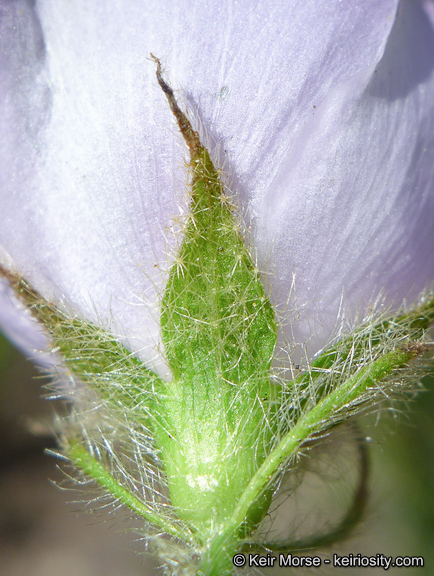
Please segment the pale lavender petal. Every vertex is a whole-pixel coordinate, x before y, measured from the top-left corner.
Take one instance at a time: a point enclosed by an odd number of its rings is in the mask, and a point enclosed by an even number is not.
[[[421,2],[403,1],[401,5],[383,55],[364,89],[357,93],[351,83],[342,86],[311,111],[311,117],[289,148],[272,183],[254,203],[258,216],[258,234],[272,246],[273,262],[277,272],[274,287],[277,301],[284,301],[294,272],[297,314],[294,329],[300,342],[311,339],[311,351],[317,350],[327,340],[336,318],[342,296],[347,316],[362,318],[368,306],[382,296],[387,307],[413,303],[423,289],[432,288],[434,274],[434,27]]]

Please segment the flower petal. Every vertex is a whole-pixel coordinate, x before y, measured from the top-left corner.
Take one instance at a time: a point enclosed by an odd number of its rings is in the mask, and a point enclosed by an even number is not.
[[[343,289],[350,313],[370,303],[383,290],[391,303],[416,294],[433,277],[432,238],[426,229],[433,212],[433,196],[428,189],[434,175],[428,158],[433,149],[431,49],[433,32],[422,3],[405,1],[395,19],[397,0],[322,1],[218,3],[208,2],[123,1],[101,2],[39,0],[35,7],[22,0],[3,6],[0,21],[8,48],[2,70],[7,88],[1,122],[11,148],[2,143],[1,172],[5,211],[0,241],[18,269],[39,292],[112,329],[152,367],[164,372],[160,343],[159,304],[179,234],[176,216],[187,210],[185,151],[148,59],[150,51],[163,60],[172,85],[183,89],[195,124],[201,119],[215,159],[222,150],[226,175],[252,227],[251,239],[262,267],[271,271],[271,293],[277,305],[287,300],[294,273],[299,319],[294,328],[297,339],[311,339],[310,352],[315,352],[330,338]],[[397,65],[405,58],[404,70]]]

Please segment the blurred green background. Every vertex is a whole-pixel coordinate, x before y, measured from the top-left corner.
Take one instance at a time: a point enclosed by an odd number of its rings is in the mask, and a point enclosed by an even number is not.
[[[147,556],[135,554],[131,550],[144,551],[145,545],[110,513],[97,518],[83,512],[85,506],[74,492],[64,492],[50,482],[61,482],[64,477],[57,467],[57,459],[44,453],[45,448],[55,448],[52,422],[54,413],[66,409],[61,401],[48,401],[42,398],[44,381],[33,366],[0,335],[0,572],[6,576],[144,576],[158,573],[157,564]],[[368,416],[371,455],[372,459],[371,496],[366,518],[351,540],[339,546],[338,553],[424,556],[425,568],[390,569],[387,573],[414,576],[418,574],[434,574],[434,376],[424,378],[425,391],[418,394],[414,401],[403,407],[398,417],[384,413],[377,423],[375,415]],[[314,573],[327,574],[375,575],[384,573],[384,569],[336,569],[323,567]],[[289,573],[271,568],[266,574]]]

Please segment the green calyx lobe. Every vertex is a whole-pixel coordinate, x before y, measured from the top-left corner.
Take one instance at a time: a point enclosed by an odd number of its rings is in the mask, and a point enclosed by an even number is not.
[[[173,378],[161,399],[164,417],[157,435],[166,469],[172,501],[180,517],[203,529],[208,524],[210,530],[217,530],[233,510],[240,495],[264,460],[266,447],[272,436],[272,417],[278,392],[276,385],[270,383],[269,372],[276,342],[276,327],[274,313],[240,233],[217,172],[207,151],[178,107],[171,90],[165,83],[158,70],[157,76],[190,150],[192,180],[191,207],[181,248],[171,271],[162,304],[161,321],[163,342]],[[267,511],[269,495],[265,495],[251,511],[245,527],[248,532]]]
[[[154,417],[155,399],[162,382],[156,374],[146,368],[140,360],[129,352],[118,339],[100,327],[74,315],[70,315],[45,299],[24,280],[17,275],[0,266],[0,275],[8,279],[15,293],[26,305],[44,327],[51,338],[54,351],[60,355],[69,371],[100,396],[112,409],[130,414],[140,427],[149,427]]]

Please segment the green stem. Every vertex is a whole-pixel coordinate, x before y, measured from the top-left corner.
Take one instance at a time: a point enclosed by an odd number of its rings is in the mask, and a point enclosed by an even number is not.
[[[68,457],[74,465],[80,469],[86,474],[91,477],[109,492],[113,496],[143,518],[153,524],[159,527],[167,533],[184,541],[191,541],[191,535],[157,513],[122,486],[98,460],[89,454],[87,450],[77,443],[70,443],[66,452]]]
[[[368,488],[369,466],[367,443],[358,435],[358,453],[360,464],[359,481],[351,505],[346,513],[337,526],[330,531],[323,533],[315,534],[302,540],[291,540],[284,542],[247,542],[242,548],[242,552],[247,553],[260,552],[265,550],[269,552],[288,553],[297,553],[318,548],[323,548],[336,543],[346,538],[360,521],[363,516],[368,499]]]

